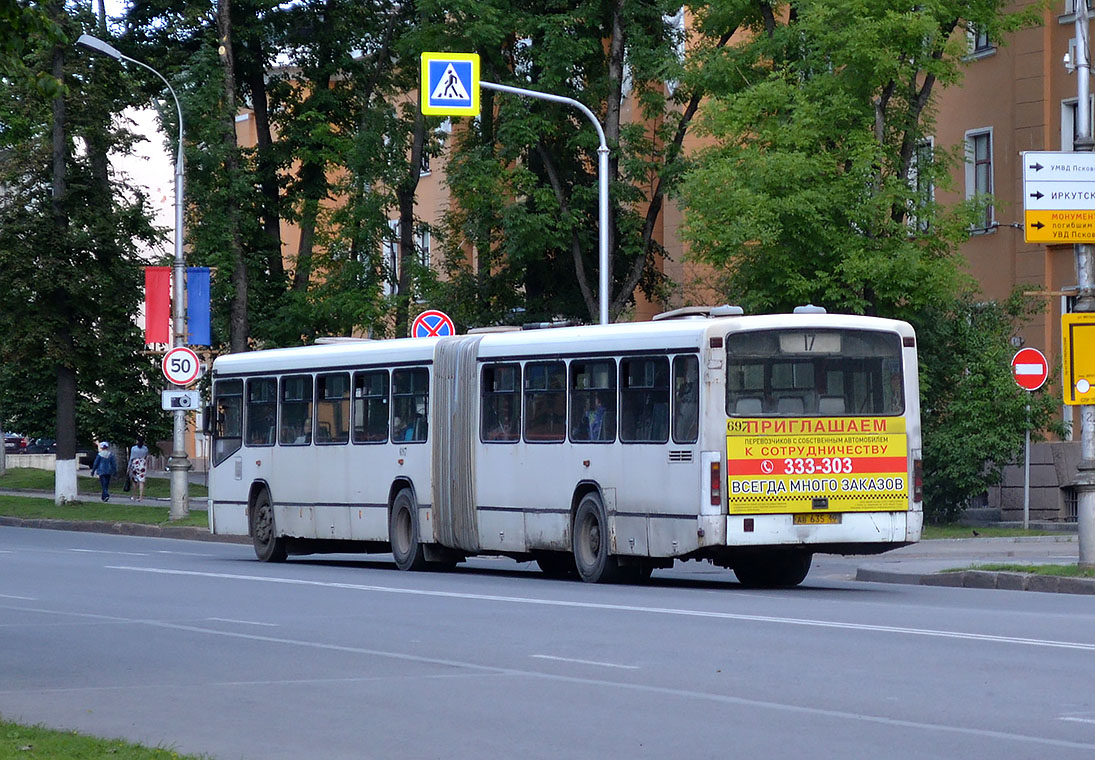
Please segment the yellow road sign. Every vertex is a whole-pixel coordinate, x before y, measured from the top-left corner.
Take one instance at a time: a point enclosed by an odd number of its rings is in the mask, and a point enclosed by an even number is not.
[[[1063,389],[1064,403],[1068,405],[1095,405],[1095,313],[1073,313],[1062,315],[1063,357]]]
[[[1035,243],[1063,244],[1090,243],[1095,242],[1095,210],[1028,210],[1025,213],[1024,233],[1026,242]]]

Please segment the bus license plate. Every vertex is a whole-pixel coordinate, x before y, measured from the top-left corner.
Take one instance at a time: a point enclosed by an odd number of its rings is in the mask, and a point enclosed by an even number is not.
[[[795,514],[793,517],[793,524],[798,525],[840,524],[842,515],[839,513],[807,513],[803,514]]]

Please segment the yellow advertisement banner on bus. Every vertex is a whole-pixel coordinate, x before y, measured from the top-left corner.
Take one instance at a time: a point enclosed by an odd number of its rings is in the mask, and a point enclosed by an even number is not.
[[[836,512],[863,511],[895,511],[908,509],[909,480],[905,420],[901,417],[827,417],[823,418],[735,418],[727,421],[727,499],[730,514],[806,513],[826,510]]]

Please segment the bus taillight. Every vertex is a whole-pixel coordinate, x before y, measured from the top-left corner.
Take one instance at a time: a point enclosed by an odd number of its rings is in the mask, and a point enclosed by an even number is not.
[[[913,459],[913,502],[923,502],[923,488],[922,459]]]
[[[720,462],[716,460],[710,463],[710,504],[714,506],[721,506],[721,469]]]

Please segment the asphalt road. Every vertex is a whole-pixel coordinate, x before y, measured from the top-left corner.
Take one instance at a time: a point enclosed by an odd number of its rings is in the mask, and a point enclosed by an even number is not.
[[[819,560],[803,588],[772,592],[743,591],[729,572],[694,563],[658,573],[646,586],[595,586],[544,579],[531,566],[484,558],[451,573],[399,573],[388,558],[298,557],[283,565],[260,565],[246,546],[0,527],[0,713],[6,718],[125,738],[225,760],[260,758],[791,758],[1091,758],[1095,747],[1095,597],[877,584],[847,581],[846,560]]]

